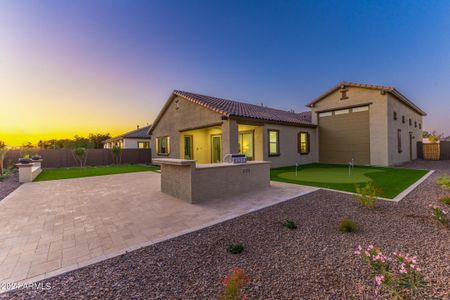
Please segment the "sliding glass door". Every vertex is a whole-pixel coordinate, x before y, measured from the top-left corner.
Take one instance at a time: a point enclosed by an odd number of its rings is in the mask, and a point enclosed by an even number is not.
[[[252,131],[246,131],[244,132],[240,132],[239,135],[239,141],[238,139],[240,153],[245,154],[248,160],[254,160],[254,132]]]

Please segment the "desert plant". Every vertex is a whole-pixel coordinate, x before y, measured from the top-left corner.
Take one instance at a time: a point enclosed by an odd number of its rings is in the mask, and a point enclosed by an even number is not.
[[[385,256],[379,248],[369,245],[364,252],[360,245],[355,252],[355,254],[361,257],[366,264],[370,267],[377,286],[384,289],[392,299],[404,299],[408,296],[414,297],[416,290],[426,286],[426,282],[424,280],[420,269],[417,265],[417,258],[413,257],[408,254],[404,255],[394,252],[392,257]]]
[[[115,145],[111,148],[111,151],[113,156],[113,160],[114,164],[120,164],[121,160],[122,153],[122,149],[119,146]]]
[[[3,176],[4,174],[4,161],[6,154],[8,151],[7,147],[6,149],[6,144],[2,141],[0,141],[0,176]]]
[[[287,219],[283,224],[283,226],[287,228],[292,230],[297,229],[297,224],[295,223],[296,222],[290,219]]]
[[[19,159],[19,163],[26,164],[32,163],[31,162],[30,156],[29,154],[25,154],[20,158]]]
[[[446,197],[442,197],[440,200],[440,202],[446,205],[450,205],[450,196],[444,196]]]
[[[370,208],[374,208],[378,197],[381,196],[382,192],[381,189],[376,186],[373,182],[368,182],[364,187],[358,186],[356,186],[356,193],[357,191],[356,198],[357,202],[366,207]]]
[[[445,225],[449,223],[448,213],[449,213],[448,209],[435,205],[430,205],[430,206],[432,210],[432,217],[440,223]]]
[[[244,270],[238,268],[234,268],[230,274],[225,278],[224,283],[225,289],[223,294],[220,300],[231,300],[246,299],[241,290],[249,281],[249,279]]]
[[[83,167],[86,161],[87,155],[87,149],[83,147],[78,147],[73,150],[73,153],[74,157],[76,160],[80,165],[80,167]]]
[[[450,176],[446,175],[444,176],[442,176],[437,179],[437,182],[441,187],[450,189]]]
[[[231,244],[227,247],[227,251],[230,253],[235,254],[239,254],[243,252],[244,250],[244,246],[240,243],[233,244],[235,243]]]
[[[350,218],[343,218],[339,223],[339,230],[342,232],[353,232],[357,231],[357,224]]]

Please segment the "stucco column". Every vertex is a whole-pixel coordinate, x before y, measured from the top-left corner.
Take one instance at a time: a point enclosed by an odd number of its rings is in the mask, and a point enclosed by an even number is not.
[[[238,137],[238,125],[236,121],[237,120],[228,119],[230,120],[223,120],[222,129],[222,142],[223,156],[227,155],[225,154],[237,153],[239,152]]]

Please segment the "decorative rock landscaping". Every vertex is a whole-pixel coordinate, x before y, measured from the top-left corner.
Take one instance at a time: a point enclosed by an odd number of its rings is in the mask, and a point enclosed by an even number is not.
[[[399,203],[378,202],[375,209],[368,209],[359,205],[352,196],[328,191],[319,191],[195,232],[132,252],[44,281],[52,287],[47,290],[24,289],[1,294],[0,298],[11,299],[111,298],[178,299],[218,299],[223,292],[223,279],[236,267],[245,271],[249,280],[243,291],[248,299],[290,299],[294,298],[321,299],[378,299],[376,285],[368,269],[354,253],[356,246],[374,244],[389,253],[396,251],[416,256],[428,287],[418,290],[417,299],[448,299],[450,295],[450,230],[431,219],[429,206],[449,193],[436,183],[436,179],[443,174],[450,173],[450,162],[418,162],[408,165],[412,167],[425,167],[439,170]],[[339,230],[339,221],[347,217],[352,218],[358,225],[358,232],[343,235]],[[242,243],[246,250],[237,256],[226,252],[228,244]],[[297,230],[289,230],[282,225],[286,219],[296,221]]]

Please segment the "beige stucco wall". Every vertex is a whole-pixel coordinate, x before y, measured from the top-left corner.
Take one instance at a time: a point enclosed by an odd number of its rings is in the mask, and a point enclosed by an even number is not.
[[[317,128],[305,128],[271,124],[265,124],[263,127],[263,146],[262,148],[265,161],[272,161],[272,168],[288,166],[292,166],[297,163],[304,164],[318,162],[317,133]],[[270,129],[279,130],[280,138],[280,156],[268,156],[268,130]],[[298,151],[297,133],[302,132],[310,132],[310,153],[306,155],[300,155]]]
[[[394,165],[409,161],[410,157],[409,133],[411,132],[415,138],[412,141],[412,158],[413,160],[417,159],[417,142],[421,141],[422,131],[419,127],[419,124],[423,125],[423,117],[400,101],[395,97],[391,95],[388,95],[388,120],[389,128],[388,132],[389,142],[389,164]],[[398,146],[397,135],[398,129],[402,129],[402,153],[398,153]],[[397,114],[397,120],[394,120],[394,110]],[[405,116],[405,124],[402,123],[402,116]],[[409,119],[412,119],[412,125],[409,125]],[[415,127],[415,122],[417,122],[417,127]]]
[[[222,115],[213,111],[191,102],[180,97],[176,97],[171,103],[164,114],[154,128],[152,132],[152,136],[151,145],[153,158],[163,157],[180,158],[182,151],[180,140],[180,130],[184,129],[193,128],[215,123],[220,123]],[[159,155],[156,152],[156,144],[157,138],[163,136],[170,136],[170,155]],[[178,99],[178,105],[176,102]]]
[[[220,198],[263,189],[270,187],[270,163],[257,161],[253,161],[245,164],[215,164],[205,167],[197,166],[193,173],[192,190],[192,202],[194,203],[216,198]]]
[[[370,163],[373,165],[378,165],[385,166],[389,164],[388,145],[388,113],[388,98],[387,94],[383,94],[378,90],[353,87],[349,87],[348,90],[347,95],[350,99],[341,100],[341,94],[338,90],[328,96],[316,104],[312,110],[313,112],[313,121],[321,126],[319,121],[318,123],[317,112],[319,111],[343,107],[359,105],[372,102],[369,108],[370,112],[369,118],[370,130]]]
[[[253,161],[243,164],[229,164],[225,163],[202,165],[197,165],[193,160],[169,159],[161,159],[155,161],[161,165],[161,191],[191,203],[196,203],[208,200],[226,197],[270,187],[270,162]]]

